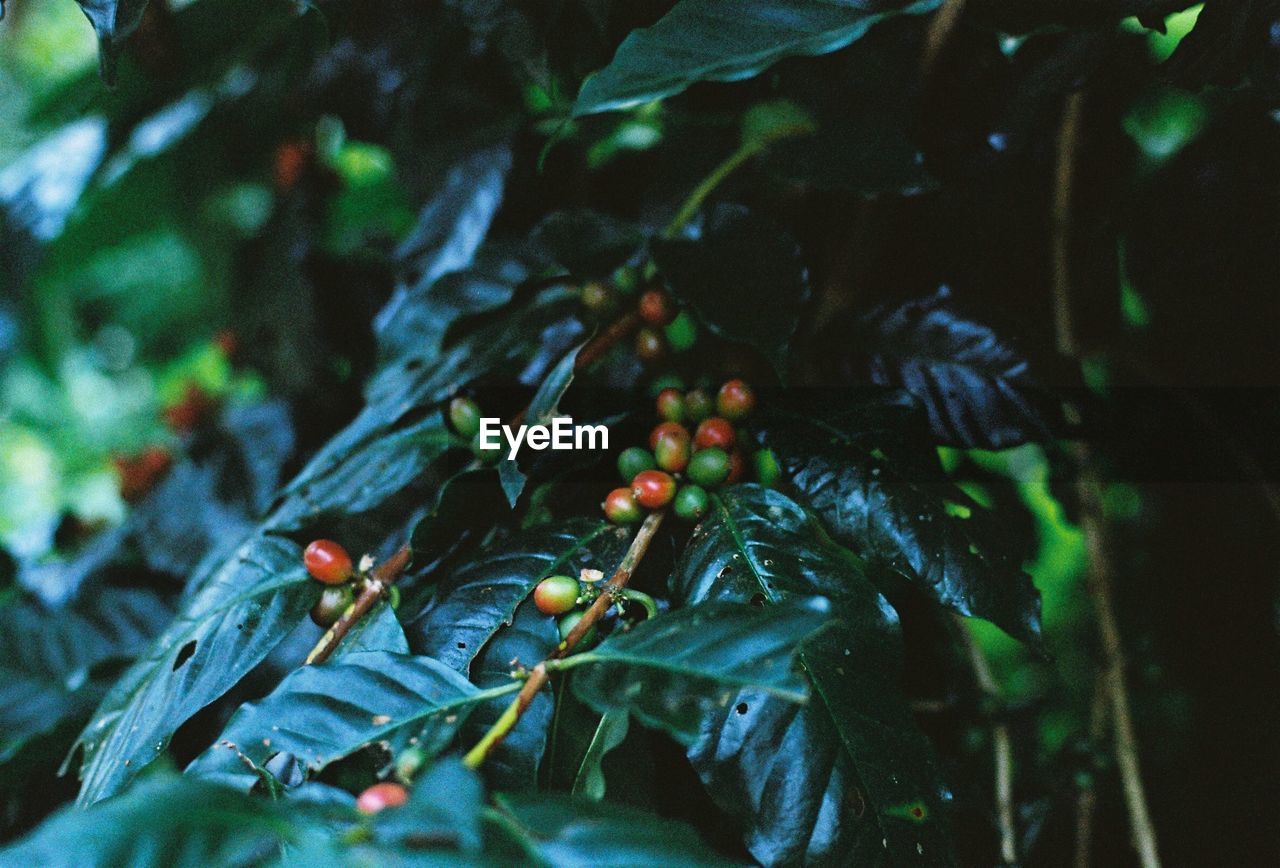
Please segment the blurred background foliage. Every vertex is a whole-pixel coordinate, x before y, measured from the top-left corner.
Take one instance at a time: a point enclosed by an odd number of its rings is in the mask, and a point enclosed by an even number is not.
[[[789,60],[749,83],[698,86],[669,101],[574,120],[570,111],[583,75],[603,65],[629,29],[655,21],[670,3],[323,3],[151,1],[108,90],[99,79],[97,39],[72,0],[10,0],[0,35],[0,540],[28,591],[52,564],[75,562],[101,535],[126,525],[133,503],[175,462],[200,448],[199,423],[279,400],[297,436],[276,467],[285,476],[361,407],[360,386],[375,361],[370,321],[394,291],[391,257],[458,156],[509,139],[517,154],[498,228],[527,228],[556,207],[587,205],[646,222],[660,216],[733,147],[742,110],[777,93],[799,100],[841,134],[836,148],[762,166],[727,186],[786,215],[815,264],[815,285],[850,284],[863,299],[900,299],[948,281],[966,299],[1009,320],[1045,369],[1064,371],[1053,350],[1047,222],[1062,96],[1088,83],[1074,254],[1086,356],[1084,386],[1119,400],[1101,424],[1110,471],[1104,509],[1112,527],[1150,791],[1165,852],[1228,862],[1269,848],[1262,769],[1274,769],[1275,517],[1255,482],[1274,480],[1277,196],[1280,187],[1275,36],[1249,51],[1223,41],[1230,5],[1126,4],[1138,17],[1111,14],[1070,29],[998,2],[971,2],[927,82],[899,68],[923,38],[919,21],[894,22],[832,57]],[[1094,779],[1115,780],[1110,759],[1088,742],[1096,653],[1083,538],[1053,456],[1035,445],[999,452],[943,450],[944,461],[980,503],[1000,503],[1025,541],[1025,563],[1042,593],[1052,662],[1038,659],[992,626],[975,625],[1013,712],[1020,767],[1041,772],[1018,785],[1027,852],[1044,854],[1072,834],[1053,810]],[[942,712],[923,723],[950,751],[961,835],[976,853],[991,845],[988,821],[964,823],[989,778],[985,728]],[[1124,815],[1112,786],[1099,813],[1099,854],[1125,839]],[[826,105],[811,84],[875,80],[874,94]],[[836,295],[826,340],[839,355],[842,300]],[[6,835],[32,820],[10,806]],[[1076,388],[1075,374],[1063,371],[1054,385]],[[911,674],[924,694],[936,676]]]

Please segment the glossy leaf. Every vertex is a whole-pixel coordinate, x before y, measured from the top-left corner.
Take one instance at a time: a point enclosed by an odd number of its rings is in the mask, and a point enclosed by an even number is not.
[[[565,355],[546,376],[530,401],[524,424],[549,426],[559,413],[559,403],[572,383],[575,375],[577,354],[584,345],[580,344]],[[518,465],[519,455],[514,459],[504,457],[499,465],[500,480],[510,505],[514,508],[529,476]],[[532,453],[526,443],[523,451],[527,461]]]
[[[562,868],[629,867],[678,868],[732,864],[705,845],[693,830],[684,824],[621,805],[546,794],[532,795],[505,794],[497,797],[492,825],[497,833],[509,838],[523,852],[525,859]]]
[[[81,600],[60,608],[49,608],[33,600],[14,601],[3,608],[6,629],[0,632],[0,763],[9,759],[29,740],[90,714],[107,687],[93,671],[95,666],[110,660],[127,660],[141,652],[172,616],[171,607],[151,591],[105,588],[86,593]]]
[[[314,584],[302,569],[301,549],[283,538],[262,536],[249,539],[234,556],[199,583],[178,616],[109,692],[76,743],[83,751],[79,803],[84,806],[113,794],[163,752],[173,732],[196,712],[219,697],[262,660],[299,623],[314,602]]]
[[[951,304],[951,291],[944,285],[932,296],[870,313],[864,321],[863,342],[869,355],[868,375],[878,385],[906,389],[922,401],[933,433],[945,443],[968,448],[1002,449],[1052,437],[1044,420],[1048,399],[1043,389],[1031,376],[1027,359],[988,327],[963,317]]]
[[[900,686],[902,651],[897,616],[870,581],[865,563],[833,542],[799,505],[780,493],[749,485],[731,488],[716,497],[672,575],[675,591],[696,612],[725,601],[753,601],[764,618],[808,595],[821,594],[830,599],[837,626],[823,630],[801,646],[800,663],[814,690],[809,704],[798,707],[752,687],[736,693],[709,718],[688,754],[714,800],[745,823],[747,846],[763,864],[814,862],[870,865],[889,855],[893,861],[913,861],[923,852],[937,865],[951,861],[941,814],[942,793],[928,743],[915,727]],[[921,805],[920,823],[898,818],[904,805]]]
[[[535,227],[531,237],[531,246],[578,278],[601,278],[609,275],[632,256],[640,247],[644,240],[644,233],[636,226],[606,214],[584,210],[552,212]]]
[[[654,26],[630,33],[608,66],[586,79],[573,110],[575,116],[630,107],[678,93],[700,81],[734,81],[754,76],[785,57],[825,54],[843,48],[863,36],[876,23],[894,14],[921,14],[935,9],[941,0],[923,0],[909,5],[873,0],[840,0],[818,3],[801,0],[748,0],[728,5],[711,0],[682,0]]]
[[[699,238],[692,240],[653,241],[652,254],[676,296],[692,306],[701,321],[720,337],[757,347],[782,374],[791,337],[797,328],[801,307],[809,291],[807,273],[795,241],[777,225],[736,205],[712,208]]]
[[[499,629],[512,624],[517,609],[541,579],[552,574],[578,575],[583,567],[611,571],[628,545],[629,534],[600,520],[574,519],[555,524],[533,528],[491,546],[441,581],[434,604],[406,628],[413,651],[436,658],[461,673],[470,674],[472,661]]]
[[[1040,594],[1013,556],[995,517],[970,499],[944,476],[933,449],[922,438],[914,402],[902,395],[852,396],[844,391],[838,396],[817,396],[814,401],[770,414],[764,425],[764,435],[806,503],[838,540],[866,557],[898,573],[943,604],[964,615],[988,619],[1014,637],[1037,646],[1040,641]],[[965,518],[949,513],[947,503],[962,505]]]
[[[819,629],[830,617],[830,608],[824,599],[797,599],[766,609],[740,602],[708,601],[700,605],[666,613],[610,637],[595,648],[575,655],[563,664],[578,670],[572,684],[579,697],[602,713],[625,708],[647,725],[661,728],[686,743],[697,737],[702,721],[718,707],[723,707],[738,689],[749,688],[783,701],[803,704],[808,697],[804,681],[794,667],[795,650],[802,640]]]
[[[605,756],[624,741],[629,729],[630,715],[622,709],[608,711],[601,716],[579,765],[572,787],[572,794],[598,801],[605,797],[607,785],[603,764]]]
[[[376,651],[347,653],[338,662],[300,667],[283,680],[271,694],[258,702],[246,703],[236,712],[215,744],[188,767],[187,773],[228,783],[253,783],[257,777],[246,769],[246,761],[261,768],[271,756],[282,752],[292,754],[314,774],[330,763],[375,742],[388,741],[395,750],[416,735],[420,747],[430,754],[439,750],[447,743],[472,707],[481,700],[478,689],[452,669],[430,658]]]

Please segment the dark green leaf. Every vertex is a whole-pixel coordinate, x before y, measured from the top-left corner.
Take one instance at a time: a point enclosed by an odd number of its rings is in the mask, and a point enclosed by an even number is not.
[[[840,542],[912,581],[939,601],[963,615],[988,619],[1022,642],[1040,643],[1040,599],[1032,581],[1012,556],[997,520],[944,477],[935,452],[923,438],[917,409],[908,396],[851,395],[845,390],[835,395],[820,395],[800,405],[768,414],[763,433],[807,503]],[[968,517],[948,514],[948,501],[962,505]]]
[[[572,793],[596,801],[603,799],[606,793],[606,780],[603,768],[603,761],[608,752],[622,744],[629,730],[630,714],[623,709],[608,711],[600,717],[586,750],[581,758],[578,770],[572,785]]]
[[[6,761],[30,739],[89,714],[107,688],[93,673],[94,666],[109,660],[126,660],[141,652],[172,616],[172,609],[151,591],[105,588],[84,594],[82,599],[64,607],[48,608],[33,600],[14,601],[3,608],[5,627],[0,633],[0,762]]]
[[[933,433],[944,442],[967,448],[1002,449],[1052,437],[1043,418],[1048,401],[1042,387],[1030,376],[1027,359],[988,327],[961,316],[950,304],[950,290],[943,286],[932,296],[870,313],[864,322],[863,343],[869,354],[869,376],[876,384],[908,390],[922,401]]]
[[[691,828],[681,823],[620,805],[546,794],[532,795],[507,794],[496,797],[497,807],[492,817],[499,830],[524,852],[526,859],[563,868],[643,868],[675,868],[732,864],[706,846]]]
[[[608,276],[633,255],[644,241],[644,234],[639,227],[606,214],[585,210],[554,212],[543,219],[534,230],[531,237],[531,244],[537,252],[543,254],[578,278],[599,278]]]
[[[727,704],[736,691],[747,687],[786,702],[803,703],[808,696],[804,681],[793,665],[797,645],[826,622],[831,614],[825,599],[817,598],[792,600],[767,609],[738,602],[711,601],[648,619],[626,632],[616,633],[595,648],[575,655],[558,666],[578,669],[572,683],[579,696],[601,713],[625,708],[647,725],[662,728],[687,744],[697,736],[704,719]]]
[[[442,759],[415,780],[409,801],[399,809],[384,811],[376,815],[371,826],[372,837],[377,844],[399,848],[410,853],[437,850],[447,850],[476,855],[482,848],[481,812],[484,794],[480,778],[455,758]]]
[[[138,28],[147,5],[147,0],[76,0],[92,25],[98,38],[101,75],[106,82],[114,84],[116,59],[124,43]]]
[[[348,631],[347,635],[330,657],[330,661],[337,661],[352,653],[374,651],[390,652],[394,654],[407,655],[409,651],[407,639],[395,611],[389,603],[385,601],[378,604]]]
[[[584,567],[611,571],[628,545],[628,533],[603,521],[575,519],[557,524],[533,528],[493,545],[442,581],[434,603],[406,629],[413,651],[438,659],[465,675],[470,672],[471,662],[498,630],[512,624],[517,607],[532,591],[537,582],[550,574],[565,574],[576,577]]]
[[[574,107],[574,116],[630,107],[681,92],[699,81],[734,81],[754,76],[782,58],[800,55],[818,55],[835,51],[862,37],[874,24],[894,14],[921,14],[936,8],[941,0],[923,0],[906,6],[893,0],[839,0],[817,3],[800,0],[744,0],[729,5],[710,0],[683,0],[652,27],[631,32],[609,65],[586,80]]]
[[[814,690],[809,704],[798,707],[756,689],[742,690],[717,709],[688,753],[691,761],[718,804],[745,823],[748,849],[764,864],[790,864],[804,861],[855,864],[917,861],[921,853],[934,865],[952,861],[941,817],[943,798],[927,740],[916,730],[899,683],[902,651],[897,616],[869,579],[863,562],[834,543],[798,505],[778,492],[750,485],[734,487],[713,498],[713,507],[701,523],[672,576],[675,589],[694,612],[720,601],[753,601],[766,616],[787,601],[819,593],[830,599],[838,626],[824,630],[801,647],[800,660]],[[918,823],[910,813],[917,804],[922,812]]]
[[[199,582],[176,619],[110,691],[79,738],[84,753],[79,804],[89,804],[113,794],[162,752],[176,729],[204,706],[221,696],[255,666],[303,619],[315,599],[314,585],[302,567],[301,549],[294,543],[277,537],[255,536],[243,544],[234,556]]]
[[[691,306],[711,331],[726,339],[750,344],[762,352],[781,374],[784,370],[789,342],[798,325],[801,307],[807,295],[807,273],[795,241],[770,221],[737,206],[721,206],[711,210],[700,237],[695,240],[654,240],[651,253],[676,295]]]
[[[471,707],[485,698],[471,683],[450,668],[431,658],[372,651],[348,653],[336,662],[297,668],[264,700],[243,705],[232,718],[216,743],[189,766],[188,773],[226,783],[252,783],[257,777],[246,769],[245,759],[261,768],[271,756],[283,752],[292,754],[313,773],[367,745],[388,740],[395,750],[416,735],[420,747],[430,754],[444,748]]]
[[[584,345],[580,344],[564,356],[547,375],[530,401],[524,424],[549,426],[559,412],[559,403],[573,381],[577,355]],[[527,474],[517,465],[518,457],[514,459],[504,457],[499,465],[500,480],[510,505],[514,508],[527,481]],[[531,453],[526,445],[523,451],[527,456]]]
[[[198,780],[164,774],[142,781],[124,794],[82,810],[68,807],[56,814],[27,837],[0,852],[0,864],[39,866],[50,868],[85,868],[89,866],[129,866],[135,868],[200,868],[206,866],[259,864],[279,855],[280,846],[302,838],[311,826],[303,817],[288,813],[282,805]]]

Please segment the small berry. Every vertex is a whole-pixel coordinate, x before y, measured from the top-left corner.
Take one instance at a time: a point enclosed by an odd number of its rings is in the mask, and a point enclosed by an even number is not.
[[[753,457],[753,461],[756,475],[759,484],[767,488],[774,486],[781,475],[781,468],[774,453],[770,450],[763,449],[756,452]]]
[[[585,614],[580,611],[574,611],[563,616],[558,623],[559,632],[562,641],[567,639],[573,629]],[[594,643],[598,632],[595,624],[592,624],[575,645],[576,650],[584,649]]]
[[[424,766],[429,758],[427,754],[421,747],[411,746],[404,750],[396,757],[394,765],[396,777],[403,781],[410,781]]]
[[[482,462],[488,464],[492,464],[502,459],[503,451],[500,446],[487,448],[483,446],[480,434],[477,433],[472,439],[471,448],[474,455]]]
[[[189,382],[185,388],[183,396],[178,402],[165,408],[162,414],[166,425],[175,433],[184,433],[192,431],[216,409],[218,402],[194,382]]]
[[[631,490],[637,503],[644,507],[651,509],[659,509],[669,504],[675,495],[676,485],[675,481],[670,474],[658,470],[642,471],[632,481]]]
[[[640,472],[656,468],[657,464],[652,453],[642,447],[629,447],[620,453],[617,460],[617,470],[624,481],[629,482]]]
[[[310,617],[317,626],[327,629],[333,625],[354,600],[354,592],[349,584],[331,586],[324,588],[317,602],[310,611]]]
[[[658,416],[664,420],[678,423],[683,421],[685,414],[685,407],[684,396],[677,388],[668,388],[657,394],[656,405]]]
[[[145,448],[136,456],[114,456],[112,460],[120,478],[120,496],[127,502],[132,503],[139,500],[154,487],[172,465],[172,455],[165,447],[153,445]]]
[[[456,397],[449,403],[448,414],[450,423],[456,432],[463,438],[470,439],[478,435],[481,425],[481,412],[477,403],[472,399],[465,397]]]
[[[312,149],[309,143],[301,140],[292,140],[281,143],[276,149],[273,162],[273,180],[277,191],[283,193],[292,190],[303,176],[311,161]]]
[[[639,314],[642,320],[651,325],[660,327],[672,322],[676,315],[677,311],[669,296],[660,289],[650,289],[642,293],[639,299],[638,306]]]
[[[581,298],[583,305],[587,310],[597,313],[604,313],[613,307],[614,295],[609,286],[602,281],[590,281],[583,285],[581,292]]]
[[[650,365],[660,362],[667,355],[667,348],[665,339],[660,332],[648,327],[639,329],[636,335],[635,342],[635,353],[642,363]]]
[[[673,510],[679,518],[689,521],[697,521],[706,511],[709,500],[706,491],[698,485],[686,485],[681,487],[677,493],[673,503]]]
[[[664,329],[664,334],[672,350],[676,352],[684,352],[692,348],[696,342],[697,336],[697,327],[692,315],[685,311],[681,311]]]
[[[691,422],[700,422],[710,417],[714,411],[714,403],[705,390],[696,389],[687,393],[685,397],[686,414]]]
[[[686,440],[690,436],[687,428],[676,422],[667,421],[660,423],[651,430],[648,440],[650,449],[656,449],[658,443],[664,436],[673,435],[678,437],[683,436]]]
[[[731,424],[726,420],[720,417],[712,417],[702,421],[698,426],[694,438],[695,446],[700,448],[717,447],[727,450],[731,449],[736,443],[736,434]]]
[[[631,487],[620,487],[611,491],[606,497],[602,505],[606,518],[613,523],[623,525],[639,522],[643,516]]]
[[[375,814],[389,807],[397,807],[406,803],[409,797],[407,789],[403,785],[392,782],[381,782],[367,788],[357,798],[356,807],[359,812],[366,814]]]
[[[687,388],[685,381],[678,375],[674,373],[667,373],[654,377],[649,385],[648,395],[653,398],[656,398],[664,389],[673,388],[682,392]]]
[[[637,276],[632,268],[622,266],[615,270],[611,277],[611,282],[617,290],[625,294],[630,294],[635,291],[637,282]]]
[[[746,468],[746,462],[741,451],[735,450],[729,454],[729,473],[723,484],[731,485],[741,481],[745,474]]]
[[[575,606],[580,593],[579,581],[564,575],[553,575],[544,579],[535,587],[533,596],[536,607],[545,615],[562,615],[572,610]]]
[[[747,417],[754,408],[756,401],[754,392],[749,385],[740,379],[732,379],[723,384],[717,394],[716,407],[719,415],[731,421],[739,421]]]
[[[724,450],[718,447],[709,447],[695,453],[691,459],[686,470],[687,477],[696,484],[708,488],[714,488],[724,483],[730,474],[731,466],[731,460],[729,454]]]
[[[339,585],[350,579],[353,573],[353,563],[347,551],[339,543],[322,539],[311,542],[304,551],[304,564],[307,571],[316,580],[329,585]]]
[[[670,473],[678,473],[683,471],[689,462],[691,451],[690,437],[687,429],[675,423],[663,423],[664,430],[659,433],[655,440],[654,453],[658,467]]]

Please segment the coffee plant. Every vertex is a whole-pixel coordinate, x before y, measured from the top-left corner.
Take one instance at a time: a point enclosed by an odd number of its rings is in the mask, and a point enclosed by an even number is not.
[[[1196,360],[1214,359],[1223,383],[1262,388],[1274,372],[1274,254],[1280,226],[1276,3],[1160,0],[654,0],[387,0],[11,0],[0,28],[0,132],[0,361],[5,365],[0,585],[0,865],[640,865],[1265,864],[1274,852],[1261,811],[1266,763],[1240,763],[1238,786],[1212,780],[1215,738],[1265,739],[1273,718],[1190,661],[1185,642],[1202,616],[1262,667],[1274,662],[1273,598],[1258,580],[1275,528],[1258,504],[1191,521],[1141,482],[1221,479],[1274,496],[1257,434],[1276,421],[1274,393],[1171,397],[1147,387],[1200,379]],[[1243,586],[1228,603],[1200,588],[1206,547],[1217,579]]]

